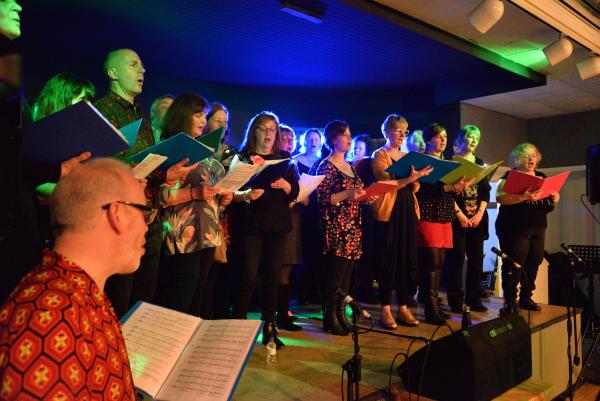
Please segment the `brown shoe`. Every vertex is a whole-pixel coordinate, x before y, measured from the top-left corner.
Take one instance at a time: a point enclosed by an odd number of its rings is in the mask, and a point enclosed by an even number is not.
[[[382,307],[381,314],[381,325],[384,329],[393,330],[397,328],[398,326],[391,312],[391,307],[390,305],[386,305]]]
[[[398,313],[396,317],[397,322],[398,322],[404,325],[413,327],[419,325],[419,321],[415,318],[411,311],[406,305],[403,305],[399,307]]]

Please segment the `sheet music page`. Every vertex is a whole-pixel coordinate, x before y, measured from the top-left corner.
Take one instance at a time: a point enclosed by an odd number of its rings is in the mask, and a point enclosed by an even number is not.
[[[168,157],[160,155],[150,153],[138,164],[132,169],[133,174],[135,178],[139,180],[145,178],[166,160],[168,159]]]
[[[256,335],[262,322],[258,320],[204,320],[191,342],[189,346],[160,391],[158,396],[159,400],[180,401],[208,401],[227,400],[233,390],[248,355],[253,348]]]
[[[256,174],[261,166],[240,162],[234,164],[232,163],[228,172],[214,187],[228,192],[234,192],[238,190]]]
[[[123,325],[123,334],[130,361],[134,384],[138,388],[155,398],[162,385],[168,376],[202,319],[189,315],[147,303],[142,303],[127,320]]]
[[[311,193],[315,190],[325,177],[324,175],[319,175],[313,176],[303,173],[298,181],[299,187],[300,188],[299,193],[297,197],[297,202],[300,203],[307,199]]]
[[[284,158],[286,159],[265,160],[264,159],[264,163],[260,167],[258,171],[258,175],[259,174],[268,167],[272,165],[275,165],[281,163],[285,161],[289,161],[291,159],[289,158]]]

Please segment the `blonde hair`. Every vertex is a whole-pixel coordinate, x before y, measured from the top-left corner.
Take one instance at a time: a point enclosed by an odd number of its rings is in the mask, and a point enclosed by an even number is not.
[[[397,114],[389,114],[384,121],[381,126],[381,131],[385,139],[386,137],[386,132],[390,130],[396,129],[397,125],[403,124],[407,126],[408,128],[408,123],[406,119],[402,116]]]

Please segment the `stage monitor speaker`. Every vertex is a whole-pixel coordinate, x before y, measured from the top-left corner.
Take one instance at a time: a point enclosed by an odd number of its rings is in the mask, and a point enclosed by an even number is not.
[[[586,183],[587,195],[590,203],[593,204],[600,203],[600,143],[589,147],[586,152]]]
[[[398,369],[406,390],[417,394],[421,386],[421,395],[440,401],[464,401],[489,400],[494,398],[531,377],[532,371],[531,333],[528,325],[520,315],[514,314],[475,325],[434,341],[428,346],[423,347],[408,358]],[[421,372],[424,372],[422,384],[420,384]],[[423,370],[425,358],[426,362]]]

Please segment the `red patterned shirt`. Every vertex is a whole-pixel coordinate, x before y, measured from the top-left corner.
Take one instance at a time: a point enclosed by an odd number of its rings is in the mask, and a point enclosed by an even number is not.
[[[78,266],[61,255],[50,251],[45,251],[42,263],[23,279],[0,310],[0,400],[93,400],[136,401],[129,361],[120,325],[108,299],[88,274]]]

